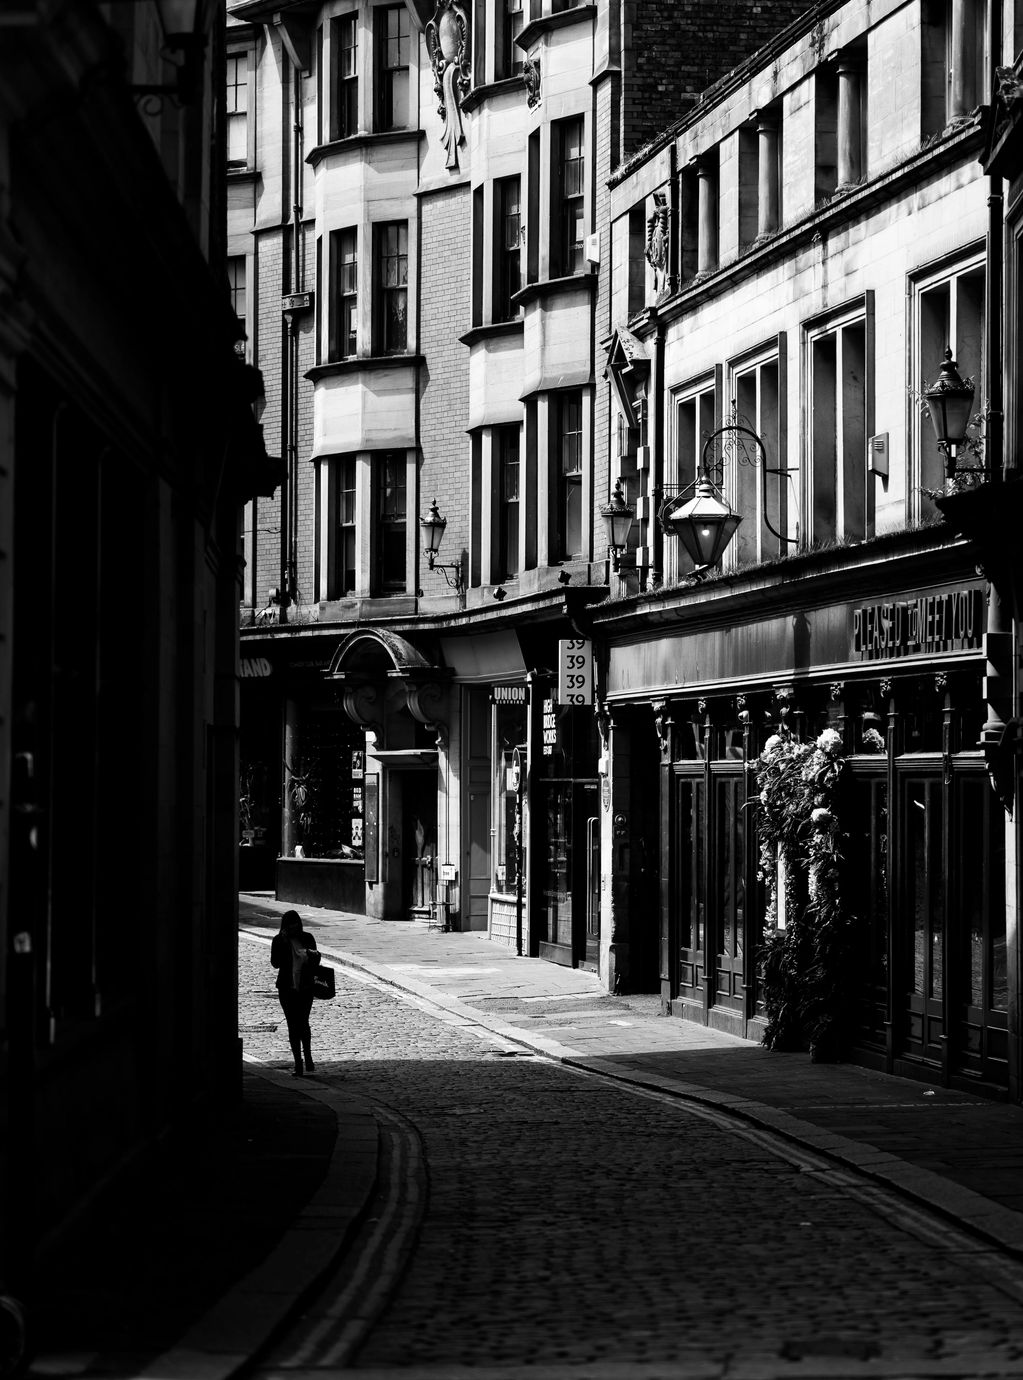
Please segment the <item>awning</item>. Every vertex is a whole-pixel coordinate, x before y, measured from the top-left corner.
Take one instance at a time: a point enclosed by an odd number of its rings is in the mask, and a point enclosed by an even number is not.
[[[526,668],[519,642],[514,631],[508,630],[489,634],[476,634],[462,638],[444,637],[440,639],[444,662],[453,670],[456,681],[471,683],[488,683],[498,680],[514,680],[525,676]]]

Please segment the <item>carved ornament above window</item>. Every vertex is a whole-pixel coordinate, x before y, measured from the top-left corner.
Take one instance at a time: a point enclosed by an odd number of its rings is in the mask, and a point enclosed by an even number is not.
[[[469,18],[460,0],[438,0],[433,17],[426,26],[425,35],[435,78],[435,92],[438,99],[438,112],[444,124],[442,139],[447,155],[446,166],[450,169],[458,168],[458,147],[465,142],[460,103],[469,92],[471,84],[471,72],[469,64]]]

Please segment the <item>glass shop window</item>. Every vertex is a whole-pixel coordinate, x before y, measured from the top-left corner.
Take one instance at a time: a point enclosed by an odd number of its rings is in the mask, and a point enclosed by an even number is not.
[[[364,735],[341,713],[328,710],[309,710],[302,715],[293,735],[290,752],[285,760],[287,808],[291,816],[294,844],[301,847],[305,858],[356,859],[363,858],[363,811]]]
[[[526,706],[502,706],[495,708],[497,749],[495,759],[495,785],[496,807],[495,813],[494,882],[495,891],[508,893],[516,890],[517,842],[519,796],[515,786],[513,768],[515,748],[520,748],[523,773],[525,769]]]

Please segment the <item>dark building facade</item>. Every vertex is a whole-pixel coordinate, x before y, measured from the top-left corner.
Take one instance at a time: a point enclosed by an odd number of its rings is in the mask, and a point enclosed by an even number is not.
[[[252,409],[260,383],[234,350],[238,330],[226,284],[222,138],[215,98],[223,78],[223,13],[217,5],[168,61],[155,5],[26,4],[4,17],[0,59],[0,850],[0,1067],[2,1075],[0,1262],[4,1292],[26,1302],[67,1226],[146,1150],[238,1093],[236,938],[238,533],[241,501],[273,481]]]

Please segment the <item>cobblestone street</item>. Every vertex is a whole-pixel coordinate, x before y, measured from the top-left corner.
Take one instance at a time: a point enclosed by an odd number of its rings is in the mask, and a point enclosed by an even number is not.
[[[318,1297],[265,1364],[263,1375],[327,1370],[346,1364],[373,1370],[423,1368],[447,1376],[464,1366],[504,1374],[584,1367],[575,1374],[799,1375],[1010,1375],[1023,1364],[1019,1325],[1023,1271],[1001,1255],[885,1190],[720,1111],[696,1111],[663,1094],[635,1089],[528,1055],[462,1017],[338,967],[338,999],[313,1007],[313,1049],[318,1069],[303,1090],[340,1085],[372,1102],[385,1135],[382,1177],[396,1248],[369,1272],[389,1287],[355,1346],[339,1344],[344,1317],[331,1324],[331,1286]],[[246,1056],[286,1072],[290,1061],[266,943],[241,936],[241,1022]],[[344,1261],[334,1293],[353,1275],[353,1261]],[[353,1253],[378,1250],[363,1232]]]

